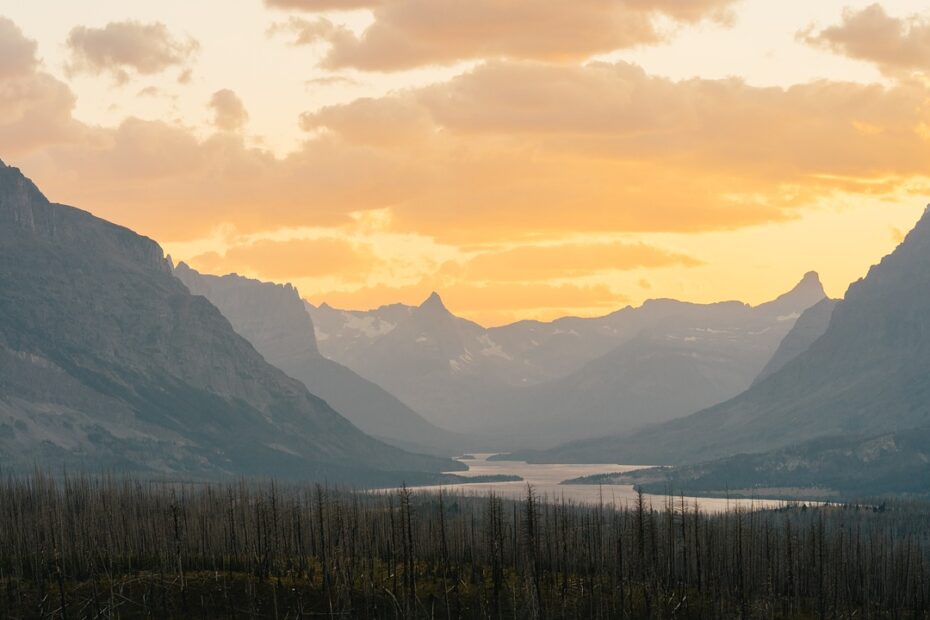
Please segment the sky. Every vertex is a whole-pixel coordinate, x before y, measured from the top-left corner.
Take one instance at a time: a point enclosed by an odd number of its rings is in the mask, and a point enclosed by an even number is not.
[[[418,303],[437,290],[452,311],[487,325],[567,315],[598,315],[657,296],[704,302],[736,299],[755,304],[778,296],[814,269],[835,298],[899,243],[930,201],[930,15],[925,2],[909,1],[617,0],[165,0],[159,2],[0,0],[0,160],[21,168],[52,200],[82,208],[156,239],[173,258],[208,273],[235,273],[295,285],[310,302],[362,310],[393,302]]]

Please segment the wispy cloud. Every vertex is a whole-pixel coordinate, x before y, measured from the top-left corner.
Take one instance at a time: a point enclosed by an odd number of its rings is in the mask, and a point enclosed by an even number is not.
[[[77,26],[71,30],[66,43],[71,55],[68,67],[69,73],[110,74],[119,83],[125,83],[134,75],[151,75],[160,73],[170,68],[181,68],[182,74],[190,70],[189,65],[199,48],[199,43],[191,37],[178,37],[172,34],[164,24],[158,22],[150,23],[129,20],[120,22],[111,22],[100,28]]]
[[[374,22],[359,35],[323,17],[309,19],[293,18],[277,29],[291,32],[295,44],[327,43],[330,48],[322,63],[325,68],[336,69],[350,67],[363,70],[392,71],[433,64],[451,64],[466,60],[497,58],[528,59],[555,62],[575,62],[604,52],[666,41],[671,34],[668,28],[659,25],[657,18],[662,17],[675,23],[691,23],[705,19],[725,21],[736,0],[693,0],[686,2],[663,0],[571,0],[534,0],[523,2],[501,2],[497,0],[384,0],[380,2],[348,2],[343,8],[363,6],[374,9]],[[274,0],[267,3],[280,7],[286,6],[312,12],[333,8],[334,2],[317,2],[310,0]]]
[[[851,58],[874,63],[886,74],[897,75],[903,72],[915,71],[925,73],[930,72],[930,18],[926,15],[912,15],[905,17],[893,17],[886,12],[882,5],[876,3],[859,10],[847,9],[843,14],[840,24],[821,29],[811,26],[797,35],[806,43],[824,48]]]

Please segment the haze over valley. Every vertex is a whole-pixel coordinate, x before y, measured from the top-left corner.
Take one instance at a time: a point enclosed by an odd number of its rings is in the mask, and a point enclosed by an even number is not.
[[[17,168],[2,167],[4,233],[4,469],[25,471],[33,463],[104,471],[114,467],[163,476],[267,475],[380,483],[455,480],[450,474],[467,467],[451,458],[470,452],[499,452],[503,461],[679,466],[620,476],[618,483],[657,479],[705,495],[719,494],[734,479],[740,489],[762,489],[784,498],[790,489],[814,488],[823,498],[877,493],[883,481],[910,494],[924,492],[923,447],[907,438],[929,427],[922,338],[930,268],[930,215],[926,214],[900,245],[840,300],[827,299],[817,273],[807,272],[791,290],[757,306],[736,302],[698,304],[660,298],[597,317],[522,322],[489,328],[452,314],[435,291],[419,306],[392,304],[365,312],[308,303],[294,287],[237,276],[202,274],[182,262],[175,267],[154,242],[73,208],[51,204]]]

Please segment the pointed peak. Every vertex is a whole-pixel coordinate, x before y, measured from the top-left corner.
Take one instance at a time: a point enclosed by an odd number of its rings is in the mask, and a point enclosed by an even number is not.
[[[759,308],[764,308],[787,314],[794,312],[802,312],[827,297],[818,273],[814,271],[809,271],[802,278],[791,290],[783,294],[774,300],[761,305]]]
[[[802,288],[814,290],[819,290],[820,292],[824,292],[823,286],[818,272],[814,271],[808,271],[803,277],[799,283],[795,286],[794,291]]]
[[[434,310],[436,311],[449,312],[438,293],[434,291],[430,295],[419,307],[421,310]]]
[[[440,296],[437,292],[433,291],[430,295],[420,306],[437,305],[444,306],[443,302]]]

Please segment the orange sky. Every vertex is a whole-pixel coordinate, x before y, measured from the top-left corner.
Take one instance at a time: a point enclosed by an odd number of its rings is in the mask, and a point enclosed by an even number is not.
[[[930,14],[921,2],[706,0],[267,0],[131,3],[103,0],[86,3],[35,0],[0,9],[0,159],[22,168],[54,200],[76,205],[155,238],[176,258],[202,270],[292,282],[313,302],[360,309],[393,302],[417,303],[437,289],[453,311],[486,324],[570,314],[599,314],[652,297],[761,302],[790,288],[807,270],[819,270],[830,294],[838,297],[912,227],[930,196]]]

